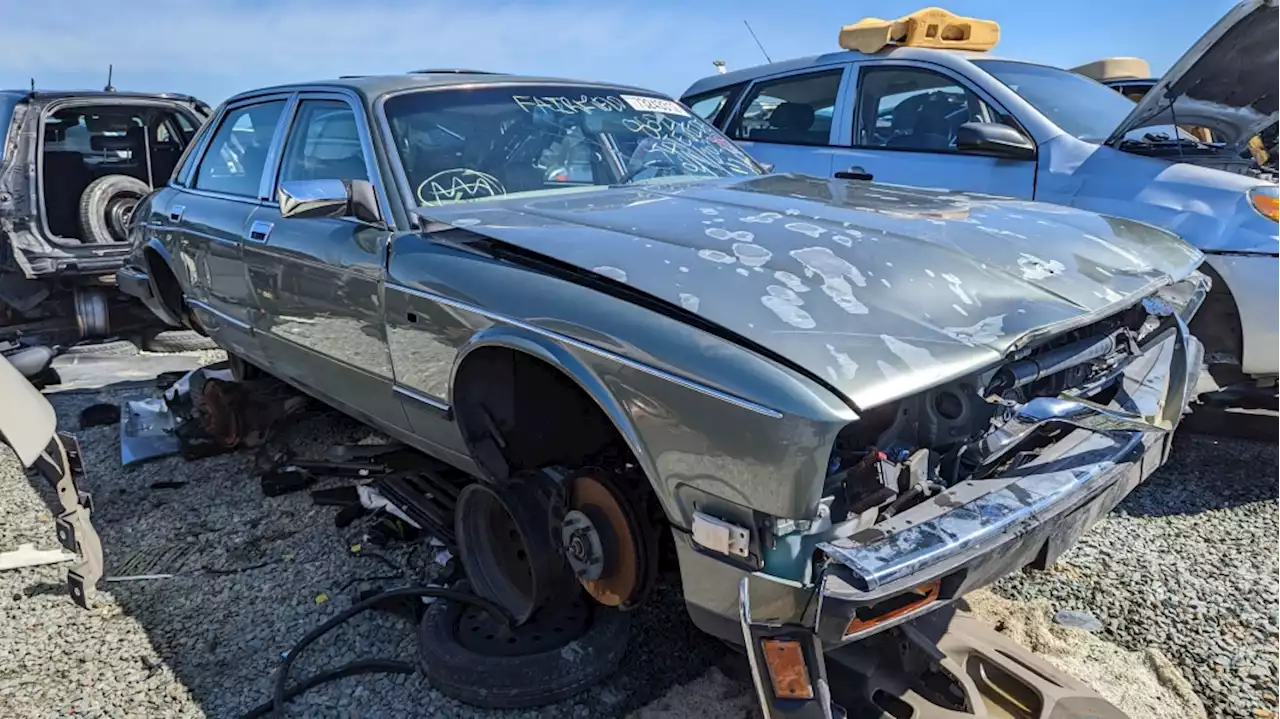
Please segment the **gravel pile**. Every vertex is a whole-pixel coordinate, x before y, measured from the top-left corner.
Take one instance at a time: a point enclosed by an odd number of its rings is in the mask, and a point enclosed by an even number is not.
[[[1155,647],[1177,664],[1202,699],[1210,717],[1274,717],[1277,705],[1277,586],[1280,581],[1277,553],[1277,445],[1179,434],[1169,463],[1095,526],[1047,572],[1028,572],[1006,578],[994,588],[1007,599],[1044,599],[1055,608],[1091,611],[1103,623],[1102,636],[1131,651]]]
[[[19,719],[70,714],[93,717],[235,717],[268,698],[279,655],[315,626],[355,602],[360,591],[426,581],[442,571],[432,547],[413,545],[376,550],[386,560],[374,559],[360,524],[340,530],[333,525],[334,508],[313,506],[306,492],[265,499],[252,475],[252,454],[242,453],[186,462],[174,456],[130,469],[120,468],[118,427],[78,430],[76,417],[89,404],[150,396],[150,389],[52,395],[62,426],[80,436],[96,507],[94,517],[111,568],[138,552],[172,560],[154,570],[178,573],[174,578],[103,584],[95,610],[81,611],[64,595],[62,566],[0,572],[0,717]],[[1181,438],[1173,464],[1125,503],[1124,514],[1108,517],[1051,573],[1010,578],[997,588],[1005,597],[1042,597],[1055,608],[1090,610],[1104,622],[1100,637],[1137,651],[1155,645],[1189,677],[1212,716],[1252,716],[1275,693],[1276,447],[1224,440]],[[664,589],[633,622],[631,648],[617,676],[577,698],[534,711],[491,713],[454,702],[437,693],[416,675],[355,677],[317,688],[290,704],[290,717],[612,717],[633,714],[663,718],[748,715],[751,689],[724,646],[693,628],[675,589]],[[364,614],[309,648],[295,666],[295,677],[365,657],[412,658],[415,626],[407,617],[379,611]],[[39,480],[28,480],[5,449],[0,453],[0,551],[26,542],[53,547],[52,492]],[[370,430],[335,413],[307,418],[289,429],[288,444],[300,457],[319,456],[328,445],[366,440]],[[178,489],[152,489],[159,480],[185,482]]]

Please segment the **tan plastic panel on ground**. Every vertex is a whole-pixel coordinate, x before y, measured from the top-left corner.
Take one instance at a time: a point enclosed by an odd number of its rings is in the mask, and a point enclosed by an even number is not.
[[[1098,81],[1105,81],[1123,79],[1142,79],[1152,77],[1149,65],[1145,60],[1135,57],[1114,57],[1102,59],[1071,68],[1071,71]]]
[[[999,41],[999,24],[993,21],[959,16],[939,8],[929,7],[892,21],[866,17],[855,24],[842,27],[839,37],[840,48],[868,53],[874,53],[891,44],[908,46],[960,50],[985,51],[992,49]]]
[[[903,676],[891,669],[892,663],[882,663],[867,681],[866,690],[874,704],[895,718],[910,719],[1131,719],[1124,712],[1087,686],[971,616],[956,613],[935,646],[946,656],[938,663],[958,684],[964,697],[952,697],[969,707],[965,710],[947,708],[931,700],[903,682]],[[828,655],[839,662],[838,655]]]

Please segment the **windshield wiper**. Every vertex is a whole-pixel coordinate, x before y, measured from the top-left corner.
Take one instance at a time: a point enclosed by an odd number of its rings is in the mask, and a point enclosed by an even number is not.
[[[647,161],[625,173],[616,184],[621,185],[628,184],[644,171],[650,169],[673,169],[677,167],[676,163],[668,159],[655,159]]]

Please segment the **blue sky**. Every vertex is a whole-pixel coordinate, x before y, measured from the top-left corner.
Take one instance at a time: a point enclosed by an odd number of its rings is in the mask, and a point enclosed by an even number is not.
[[[27,87],[32,76],[41,89],[101,88],[109,62],[115,65],[115,85],[121,89],[187,91],[213,104],[238,91],[281,82],[324,78],[344,74],[394,73],[423,67],[458,66],[625,82],[677,95],[695,80],[715,71],[710,61],[723,58],[732,70],[764,61],[742,22],[749,21],[774,60],[834,50],[839,27],[867,16],[894,18],[930,4],[926,1],[784,0],[541,0],[534,2],[407,0],[257,0],[182,0],[0,0],[0,87]],[[1074,0],[1067,2],[956,1],[938,4],[956,13],[996,19],[1003,31],[996,53],[1065,67],[1116,54],[1145,57],[1158,75],[1234,4],[1231,0]]]

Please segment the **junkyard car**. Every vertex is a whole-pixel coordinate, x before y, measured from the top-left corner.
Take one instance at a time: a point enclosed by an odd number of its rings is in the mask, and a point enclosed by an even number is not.
[[[81,335],[103,335],[114,293],[109,278],[128,255],[127,225],[138,199],[164,184],[211,108],[189,96],[160,93],[0,90],[0,327],[73,317]]]
[[[462,493],[456,510],[460,555],[474,589],[524,618],[555,597],[553,576],[567,564],[593,598],[608,607],[642,603],[664,547],[678,558],[688,610],[700,628],[760,652],[764,642],[804,661],[785,689],[756,661],[763,703],[823,712],[822,654],[936,608],[1023,565],[1050,563],[1088,526],[1163,462],[1199,361],[1199,344],[1185,328],[1207,291],[1199,252],[1170,233],[1138,222],[1037,203],[764,172],[728,139],[671,99],[629,87],[498,75],[424,74],[355,78],[246,92],[227,101],[197,138],[171,184],[140,203],[131,256],[120,282],[167,320],[208,331],[245,369],[262,368],[398,439],[482,478]]]
[[[1243,374],[1271,384],[1280,366],[1280,315],[1277,310],[1280,252],[1274,142],[1277,117],[1277,6],[1275,0],[1246,0],[1228,13],[1179,60],[1140,103],[1069,70],[996,57],[985,52],[891,45],[871,54],[847,51],[791,60],[703,78],[686,90],[682,101],[724,130],[755,158],[784,171],[962,190],[1055,203],[1139,220],[1173,231],[1207,254],[1206,269],[1215,287],[1194,331],[1204,341],[1215,373],[1227,383]],[[1257,136],[1271,143],[1269,164],[1259,167],[1247,145]],[[1216,143],[1206,144],[1176,125],[1211,128]],[[764,105],[776,106],[765,121],[750,119]]]

